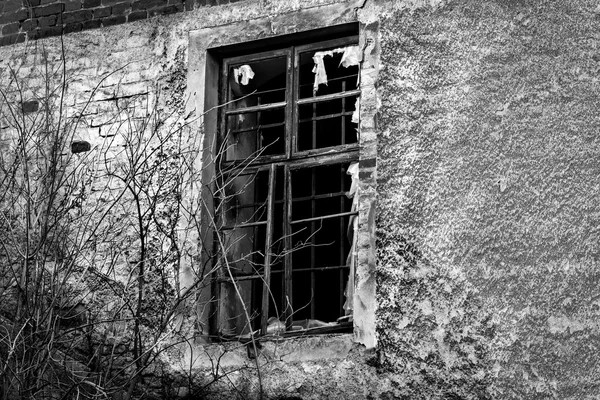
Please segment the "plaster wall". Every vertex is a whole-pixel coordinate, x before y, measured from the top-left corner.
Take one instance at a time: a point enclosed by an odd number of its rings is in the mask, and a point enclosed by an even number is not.
[[[378,161],[378,320],[382,362],[400,371],[402,391],[413,398],[470,398],[484,385],[490,398],[515,399],[553,398],[568,399],[597,398],[599,391],[599,232],[600,168],[598,164],[599,33],[597,3],[586,1],[483,1],[439,1],[434,8],[411,10],[398,8],[381,21],[382,52],[380,134]]]
[[[530,1],[369,1],[363,2],[250,0],[63,36],[70,79],[67,104],[77,111],[102,77],[120,67],[124,68],[104,80],[90,105],[90,125],[81,131],[81,138],[97,144],[117,89],[119,96],[161,96],[165,109],[186,113],[203,107],[202,78],[189,72],[198,67],[189,63],[194,51],[200,60],[203,49],[189,47],[191,32],[248,21],[246,37],[260,38],[322,27],[327,19],[301,20],[285,17],[300,9],[320,11],[317,7],[340,3],[349,11],[336,21],[358,20],[376,36],[366,39],[365,54],[377,54],[371,61],[380,74],[364,75],[376,101],[360,110],[375,117],[361,119],[361,134],[379,145],[363,162],[364,178],[377,179],[377,187],[366,187],[365,194],[377,197],[377,207],[367,207],[360,217],[376,219],[376,234],[364,238],[365,246],[377,241],[377,353],[366,351],[348,336],[290,341],[284,353],[296,355],[278,359],[274,344],[265,344],[265,383],[270,397],[337,398],[593,399],[600,392],[598,375],[600,292],[598,281],[600,180],[598,127],[599,15],[596,3],[587,0],[538,2]],[[59,40],[50,38],[0,48],[0,81],[5,82],[9,66],[28,79],[27,96],[35,98],[44,84],[32,66],[43,50],[55,61],[60,57]],[[235,385],[218,386],[214,396],[257,392],[257,375],[244,347],[226,350]],[[223,354],[225,347],[197,345],[208,353]],[[201,380],[215,371],[198,367],[193,374]],[[173,358],[171,365],[184,370],[191,366]],[[197,238],[185,238],[191,250]],[[252,24],[267,19],[271,24]]]

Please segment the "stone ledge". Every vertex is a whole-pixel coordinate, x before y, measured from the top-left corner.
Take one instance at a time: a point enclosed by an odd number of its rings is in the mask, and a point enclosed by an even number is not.
[[[306,337],[282,338],[264,338],[258,341],[259,352],[259,363],[277,361],[288,363],[296,363],[329,360],[336,360],[345,359],[355,344],[352,334],[335,334],[333,335],[322,335]],[[249,348],[252,344],[243,344],[239,342],[230,342],[228,343],[196,343],[190,346],[186,345],[184,360],[186,365],[181,365],[182,370],[209,368],[217,359],[222,367],[239,367],[255,365],[255,360],[249,357]]]

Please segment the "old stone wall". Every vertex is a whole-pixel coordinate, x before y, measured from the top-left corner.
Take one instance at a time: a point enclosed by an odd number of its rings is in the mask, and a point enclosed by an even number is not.
[[[127,99],[159,99],[162,110],[187,117],[202,96],[204,81],[190,78],[190,59],[201,60],[205,49],[190,47],[190,32],[216,30],[248,20],[245,33],[259,38],[323,27],[320,18],[290,18],[291,13],[304,8],[322,16],[326,5],[345,4],[354,14],[341,13],[336,22],[359,21],[366,38],[365,54],[377,54],[369,63],[365,84],[377,100],[362,110],[376,117],[361,120],[361,132],[378,150],[362,159],[362,179],[377,179],[377,187],[365,187],[365,202],[377,198],[377,207],[364,207],[363,224],[376,220],[377,264],[377,348],[367,352],[348,335],[263,343],[258,365],[267,398],[302,398],[519,399],[532,398],[591,399],[598,395],[599,232],[598,101],[599,44],[598,9],[593,1],[391,1],[344,2],[324,0],[288,1],[251,0],[198,8],[181,13],[65,35],[68,109],[85,114],[85,122],[75,137],[99,146],[115,124],[110,118]],[[183,385],[171,395],[201,394],[213,398],[258,394],[259,374],[247,344],[208,344],[192,341],[168,354],[169,371],[196,380],[196,386]],[[11,70],[28,84],[23,89],[25,103],[44,105],[44,82],[35,66],[43,50],[45,58],[59,65],[62,52],[58,38],[23,40],[20,44],[0,48],[0,86],[9,81]],[[3,35],[20,35],[29,30],[3,16]],[[0,119],[1,139],[8,136],[9,126]],[[185,251],[188,266],[194,263],[193,253]],[[150,371],[157,382],[161,370]]]
[[[141,245],[136,210],[137,197],[128,188],[137,181],[128,177],[128,153],[135,141],[129,134],[143,131],[144,124],[155,125],[159,132],[190,123],[184,134],[173,137],[185,146],[187,161],[195,162],[200,154],[203,128],[198,120],[204,108],[195,106],[204,98],[204,83],[189,70],[203,71],[189,53],[205,53],[209,45],[190,47],[190,32],[235,24],[256,29],[256,36],[249,30],[237,31],[248,40],[356,21],[355,2],[340,3],[341,7],[330,1],[290,2],[249,1],[201,8],[183,13],[101,29],[68,34],[63,37],[24,41],[0,50],[3,99],[0,138],[7,153],[14,152],[19,124],[7,109],[22,111],[27,124],[34,123],[37,132],[45,131],[38,122],[50,115],[61,114],[63,127],[70,126],[65,141],[89,142],[93,155],[75,155],[65,152],[65,159],[78,161],[88,157],[89,175],[75,177],[74,182],[86,193],[73,199],[79,210],[72,226],[81,221],[94,225],[97,218],[104,218],[100,228],[84,241],[80,262],[93,268],[83,270],[76,281],[86,283],[84,308],[91,313],[86,321],[100,328],[84,335],[79,330],[69,331],[69,353],[78,369],[85,369],[89,382],[100,382],[103,369],[108,368],[116,373],[125,367],[112,381],[111,395],[125,396],[128,390],[125,377],[135,369],[134,349],[136,345],[130,334],[136,328],[131,319],[136,312],[132,302],[138,292]],[[151,274],[153,265],[146,266],[140,330],[150,345],[167,345],[168,349],[142,373],[145,391],[166,396],[200,393],[217,398],[229,397],[237,393],[255,397],[261,387],[268,398],[301,393],[303,397],[322,398],[326,395],[338,397],[351,386],[358,388],[352,370],[363,370],[366,382],[376,380],[375,367],[364,363],[372,354],[365,355],[351,334],[317,339],[292,339],[285,346],[275,343],[275,350],[266,342],[256,365],[245,345],[233,344],[221,346],[193,337],[194,333],[207,334],[206,321],[196,316],[206,308],[206,303],[190,306],[176,303],[176,315],[167,313],[174,302],[167,297],[179,288],[181,294],[199,273],[197,233],[179,230],[179,264],[169,257],[173,237],[152,228],[148,242],[162,264],[161,274]],[[363,180],[372,182],[363,193],[365,212],[361,217],[374,230],[372,201],[374,197],[375,151],[371,144],[372,150],[362,155]],[[374,313],[373,256],[360,272],[370,278],[361,289],[361,326],[373,325]],[[171,213],[169,198],[160,198],[158,219],[165,227],[181,216]],[[364,86],[374,96],[377,70],[370,54]],[[376,105],[365,102],[370,108],[364,119],[371,143],[377,140],[372,121]],[[378,54],[375,42],[377,33],[375,24],[361,39],[372,54]],[[373,329],[362,329],[359,340],[372,346],[375,341]],[[169,316],[165,330],[176,334],[174,339],[156,333]],[[301,9],[308,11],[290,23],[286,15]],[[357,389],[354,398],[360,398],[374,386],[370,384]],[[191,178],[189,186],[202,186],[202,181]],[[361,246],[371,246],[372,239],[366,235]],[[168,180],[161,183],[159,173],[157,179],[164,193]],[[324,384],[336,379],[336,389]],[[208,283],[201,282],[194,288],[205,289]],[[171,341],[179,341],[180,346],[168,347]],[[149,201],[141,201],[142,210],[146,210]],[[93,217],[84,212],[90,208],[95,211]],[[74,309],[81,304],[68,304],[67,309]],[[178,161],[166,169],[181,167]],[[254,25],[246,19],[265,22]],[[126,179],[113,179],[117,173]],[[189,205],[198,206],[186,196]],[[107,325],[102,320],[116,320]]]
[[[20,43],[28,39],[36,39],[103,27],[106,27],[149,18],[159,15],[173,14],[198,7],[232,3],[238,0],[116,0],[3,0],[0,4],[0,46]]]

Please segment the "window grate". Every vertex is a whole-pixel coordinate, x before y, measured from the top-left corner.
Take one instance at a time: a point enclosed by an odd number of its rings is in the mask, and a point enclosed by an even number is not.
[[[357,59],[346,60],[357,52],[356,36],[223,60],[221,78],[220,144],[218,158],[219,189],[214,192],[219,204],[217,213],[220,229],[216,229],[225,244],[223,255],[231,269],[231,274],[218,273],[216,280],[220,287],[218,329],[224,335],[243,335],[260,330],[262,334],[272,333],[272,327],[283,325],[288,332],[303,326],[308,330],[319,324],[331,328],[344,315],[345,289],[351,272],[349,257],[353,241],[348,232],[357,213],[350,195],[350,166],[358,160],[358,134],[357,107],[360,90],[358,86],[359,67]],[[249,310],[250,320],[241,313],[242,308]]]

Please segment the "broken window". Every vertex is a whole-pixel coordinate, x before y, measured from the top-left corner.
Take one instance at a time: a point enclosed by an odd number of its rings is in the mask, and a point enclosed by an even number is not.
[[[238,336],[256,332],[286,334],[341,331],[352,328],[352,298],[356,257],[356,234],[358,159],[359,54],[356,37],[352,37],[245,56],[224,59],[222,65],[220,124],[220,144],[218,152],[218,182],[215,194],[216,203],[218,263],[216,270],[217,330],[221,336]]]

